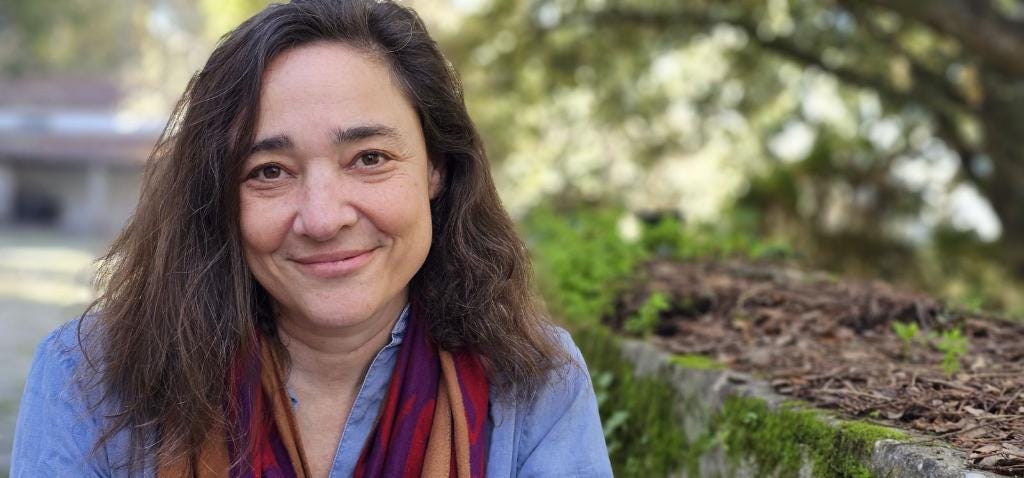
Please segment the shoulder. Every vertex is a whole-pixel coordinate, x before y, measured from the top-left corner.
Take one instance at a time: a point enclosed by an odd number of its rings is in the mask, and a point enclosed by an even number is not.
[[[543,385],[535,395],[518,403],[519,411],[524,412],[526,417],[534,421],[544,421],[555,418],[558,413],[572,410],[563,410],[566,401],[593,393],[593,388],[584,357],[569,332],[560,327],[552,327],[551,334],[564,353],[563,357],[550,372]]]
[[[562,359],[551,371],[545,383],[534,402],[546,395],[573,395],[593,389],[585,359],[580,349],[576,344],[571,334],[562,327],[553,326],[551,334],[563,353]]]
[[[97,466],[97,456],[92,453],[92,446],[102,429],[104,413],[96,408],[98,401],[93,400],[93,375],[89,371],[82,344],[88,344],[92,318],[73,320],[58,328],[39,343],[27,378],[19,409],[12,454],[12,476],[38,476],[45,473],[61,476],[81,473],[85,476]]]
[[[562,470],[565,476],[610,476],[607,451],[593,386],[583,355],[568,332],[557,326],[553,332],[568,358],[553,371],[545,384],[534,397],[518,405],[517,415],[522,416],[522,430],[519,439],[519,468],[522,473],[530,474],[527,470]]]
[[[83,377],[83,366],[87,363],[86,354],[83,348],[89,343],[93,333],[93,326],[96,321],[92,316],[76,318],[62,325],[53,331],[37,345],[29,380],[59,380],[66,383],[73,381],[78,383]]]
[[[95,316],[77,317],[54,330],[38,344],[26,383],[22,404],[22,408],[51,399],[58,399],[70,403],[88,402],[86,396],[94,387],[97,371],[98,358],[95,353],[98,333],[96,327],[98,322]]]

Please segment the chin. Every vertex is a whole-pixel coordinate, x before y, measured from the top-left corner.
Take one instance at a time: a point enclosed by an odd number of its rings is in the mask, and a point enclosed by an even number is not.
[[[313,311],[308,311],[304,314],[307,320],[313,325],[318,327],[333,328],[342,328],[357,325],[369,319],[371,312],[363,310],[355,310],[349,307],[340,307],[336,308],[326,308]]]
[[[370,319],[379,311],[387,308],[387,304],[381,304],[375,308],[373,304],[351,300],[324,301],[321,299],[315,303],[315,307],[300,309],[300,313],[311,325],[328,328],[343,328],[358,325]]]

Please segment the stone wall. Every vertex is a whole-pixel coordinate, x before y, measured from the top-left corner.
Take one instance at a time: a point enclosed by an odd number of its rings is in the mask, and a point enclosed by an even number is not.
[[[912,433],[858,421],[843,420],[775,393],[768,384],[751,376],[667,353],[647,342],[600,334],[606,340],[614,341],[613,345],[606,343],[595,349],[592,339],[580,341],[584,353],[619,354],[632,365],[636,377],[657,379],[675,390],[675,419],[684,432],[686,443],[678,455],[685,457],[671,477],[824,477],[997,478],[994,474],[970,470],[966,467],[964,454]],[[604,359],[588,357],[593,374],[600,374]]]

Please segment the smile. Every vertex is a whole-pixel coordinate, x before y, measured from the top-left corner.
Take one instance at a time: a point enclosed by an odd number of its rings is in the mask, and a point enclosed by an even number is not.
[[[350,251],[342,251],[334,253],[314,255],[293,259],[303,273],[320,278],[330,278],[344,276],[357,272],[371,260],[377,248],[364,250]]]

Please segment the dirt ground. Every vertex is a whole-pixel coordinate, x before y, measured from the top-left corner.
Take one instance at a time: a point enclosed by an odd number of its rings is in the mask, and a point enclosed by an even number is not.
[[[668,297],[670,306],[661,312],[651,340],[672,353],[706,355],[729,367],[764,377],[777,391],[847,415],[892,426],[917,430],[968,452],[972,466],[1011,476],[1024,476],[1024,321],[968,313],[949,308],[926,295],[900,290],[884,283],[838,280],[826,274],[805,272],[778,264],[654,261],[646,265],[640,278],[619,299],[616,313],[606,321],[618,329],[657,291]]]

